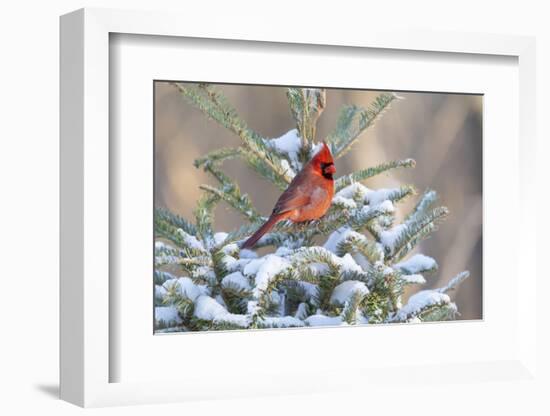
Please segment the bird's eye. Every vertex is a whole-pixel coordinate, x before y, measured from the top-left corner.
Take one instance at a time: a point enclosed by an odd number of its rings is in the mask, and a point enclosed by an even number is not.
[[[334,166],[334,163],[322,163],[320,164],[321,170],[321,172],[324,177],[328,179],[332,179],[332,175],[334,174],[336,170]]]
[[[324,171],[334,166],[334,164],[332,163],[321,163],[321,169]]]

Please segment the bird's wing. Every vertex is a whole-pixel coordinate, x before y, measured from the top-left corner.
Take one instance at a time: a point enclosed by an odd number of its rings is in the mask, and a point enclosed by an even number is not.
[[[286,193],[286,192],[281,195],[273,211],[274,214],[279,214],[300,208],[304,206],[308,205],[311,199],[309,195],[299,194],[295,194],[294,192]]]
[[[279,198],[273,210],[274,215],[282,213],[305,206],[310,202],[311,198],[310,192],[302,188],[304,188],[306,177],[300,171],[300,174],[296,176],[289,186]]]

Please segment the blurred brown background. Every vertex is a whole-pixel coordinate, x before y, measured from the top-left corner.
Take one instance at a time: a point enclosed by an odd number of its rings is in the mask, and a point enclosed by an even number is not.
[[[438,192],[441,204],[450,208],[450,216],[431,237],[420,244],[416,251],[434,257],[440,266],[436,275],[427,277],[427,288],[441,286],[460,271],[469,270],[471,275],[452,296],[455,300],[461,314],[457,319],[482,319],[482,96],[454,94],[399,92],[404,99],[393,103],[374,127],[369,128],[350,152],[336,162],[337,176],[395,159],[414,158],[417,163],[416,168],[393,171],[366,181],[365,185],[372,188],[397,186],[408,183],[414,185],[420,193],[430,187]],[[200,193],[199,184],[214,182],[208,175],[192,166],[194,159],[218,147],[239,145],[239,139],[206,117],[181,97],[174,87],[164,82],[155,82],[155,206],[165,207],[186,218],[192,218],[192,212]],[[250,127],[266,138],[278,137],[295,127],[287,102],[284,87],[218,85]],[[258,176],[237,158],[224,164],[226,172],[237,181],[243,193],[248,193],[255,205],[263,215],[268,215],[280,193],[275,187]],[[317,138],[322,139],[334,128],[341,106],[345,104],[368,105],[379,92],[373,91],[327,89],[327,106],[317,124]],[[243,224],[243,218],[221,203],[216,212],[216,231],[228,231]],[[397,205],[399,214],[405,214],[417,201],[416,197]]]

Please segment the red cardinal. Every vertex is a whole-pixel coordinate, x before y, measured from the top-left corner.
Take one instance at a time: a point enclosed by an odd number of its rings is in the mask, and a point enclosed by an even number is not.
[[[242,248],[252,248],[258,240],[278,222],[289,218],[292,222],[300,222],[317,219],[323,216],[330,206],[334,193],[334,184],[333,175],[336,171],[332,155],[328,146],[324,142],[321,150],[311,159],[295,177],[278,200],[269,219],[243,244]]]

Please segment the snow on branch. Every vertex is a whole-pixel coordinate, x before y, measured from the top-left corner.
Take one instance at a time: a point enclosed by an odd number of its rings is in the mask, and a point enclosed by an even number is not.
[[[447,216],[449,212],[446,207],[437,207],[421,216],[419,215],[413,216],[408,220],[403,223],[396,226],[390,230],[384,231],[380,234],[381,243],[385,246],[389,259],[396,261],[400,260],[414,248],[419,241],[429,236],[430,233],[436,230],[437,224],[443,220]]]
[[[406,274],[412,275],[413,274],[434,272],[438,266],[436,262],[433,258],[426,256],[422,254],[417,254],[406,260],[395,264],[394,268],[395,268]]]
[[[457,307],[451,300],[447,292],[453,290],[469,276],[469,272],[465,271],[459,274],[449,281],[447,285],[439,289],[431,290],[423,290],[411,296],[406,305],[399,310],[391,320],[395,322],[407,322],[414,319],[427,320],[439,320],[452,319],[457,312]]]
[[[456,289],[462,282],[470,276],[470,273],[467,271],[463,271],[457,275],[452,279],[449,282],[445,287],[438,289],[442,293],[446,293]]]
[[[426,312],[432,308],[436,308],[445,306],[451,303],[449,295],[433,290],[423,290],[411,296],[407,304],[398,311],[392,321],[397,322],[406,322]]]
[[[301,139],[301,145],[297,152],[299,161],[303,163],[307,162],[312,155],[312,143],[315,137],[317,121],[324,109],[326,104],[326,92],[324,89],[310,88],[287,88],[287,97],[291,112],[296,122],[298,135]]]
[[[280,154],[281,156],[286,158],[288,175],[294,177],[297,171],[301,170],[303,164],[300,158],[302,147],[302,140],[298,133],[298,129],[293,129],[280,136],[281,137],[266,140],[267,146]]]

